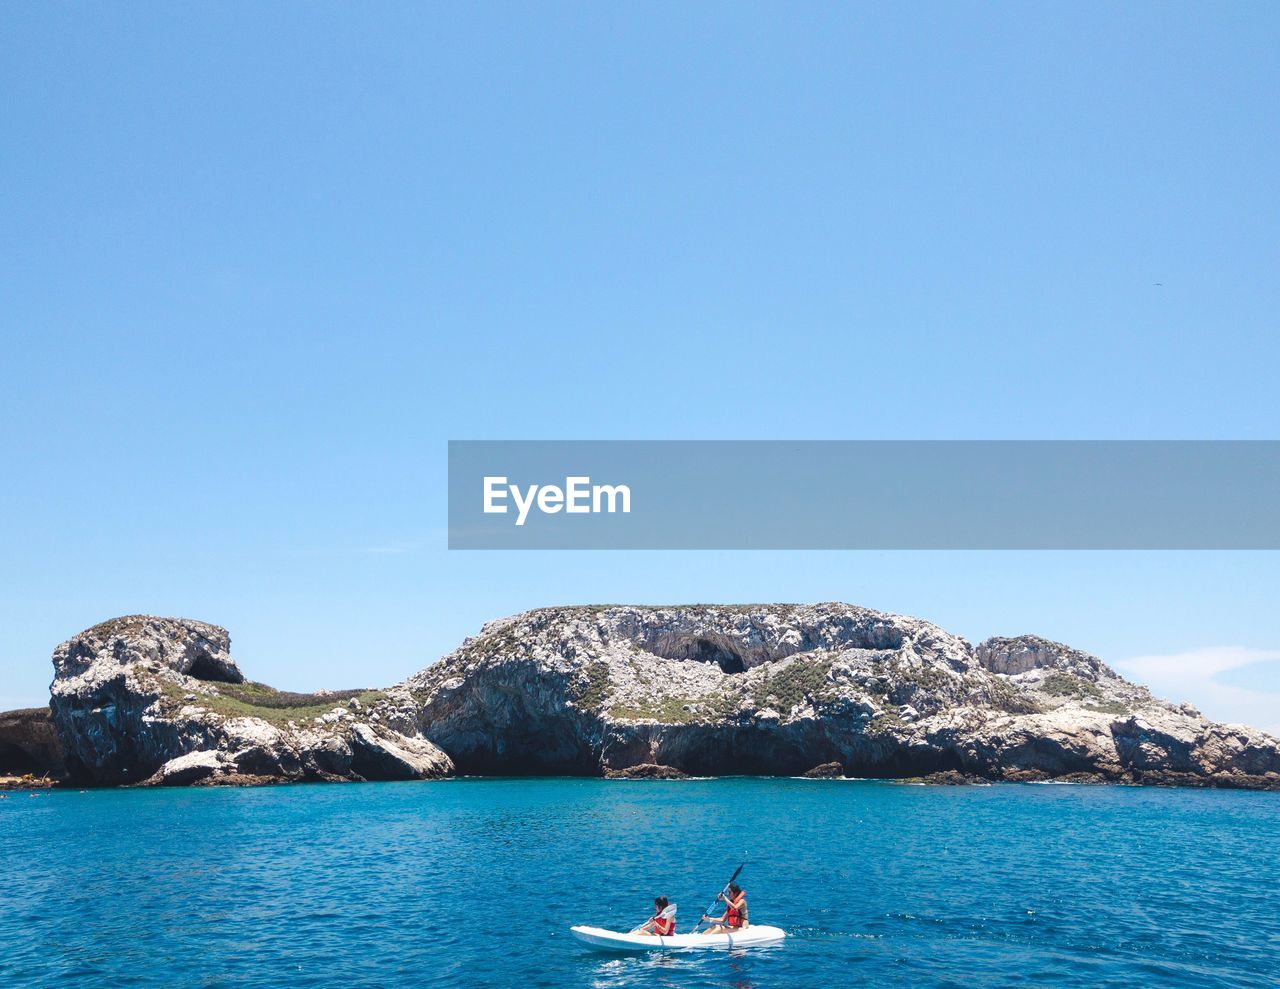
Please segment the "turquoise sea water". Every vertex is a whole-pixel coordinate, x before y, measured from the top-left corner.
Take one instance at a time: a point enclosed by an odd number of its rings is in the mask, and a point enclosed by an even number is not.
[[[0,980],[3,985],[132,986],[752,987],[781,986],[1263,986],[1280,978],[1280,794],[1073,786],[924,787],[873,782],[734,779],[661,783],[562,779],[305,786],[240,790],[99,791],[9,795],[0,805]],[[742,857],[753,921],[783,926],[791,935],[781,947],[624,957],[589,951],[567,933],[576,922],[623,929],[645,920],[652,896],[665,893],[680,905],[681,930],[690,926]]]

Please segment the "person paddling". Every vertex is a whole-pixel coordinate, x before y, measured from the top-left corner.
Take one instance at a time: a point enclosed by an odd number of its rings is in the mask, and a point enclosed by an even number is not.
[[[669,902],[668,897],[660,896],[654,900],[654,916],[642,926],[636,929],[633,933],[654,936],[672,936],[675,932],[675,916],[677,907]]]
[[[721,917],[714,918],[703,915],[702,920],[713,925],[703,934],[713,934],[733,932],[746,929],[749,925],[746,894],[738,884],[731,882],[727,888],[727,895],[723,892],[716,897],[727,905],[725,912]]]

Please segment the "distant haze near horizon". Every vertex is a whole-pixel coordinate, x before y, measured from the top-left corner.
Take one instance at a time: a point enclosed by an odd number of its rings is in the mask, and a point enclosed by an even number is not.
[[[0,221],[7,232],[0,319],[0,709],[45,702],[55,644],[107,617],[140,612],[198,618],[230,629],[235,656],[252,678],[294,689],[393,683],[439,658],[493,617],[566,601],[842,601],[923,617],[971,640],[1030,632],[1088,651],[1170,699],[1190,701],[1212,717],[1280,731],[1279,554],[1260,552],[448,552],[444,531],[448,439],[1280,438],[1277,208],[1280,7],[1136,3],[1119,8],[967,7],[751,7],[363,8],[324,3],[308,7],[3,7],[4,128],[11,153],[0,158]]]

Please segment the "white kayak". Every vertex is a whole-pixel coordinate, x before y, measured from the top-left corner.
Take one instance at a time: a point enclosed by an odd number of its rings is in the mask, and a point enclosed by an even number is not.
[[[698,934],[690,933],[667,936],[653,936],[611,931],[595,927],[579,925],[571,928],[573,935],[586,944],[601,950],[630,951],[718,948],[725,949],[763,945],[780,942],[787,936],[781,928],[764,925],[750,925],[743,931],[712,934]]]

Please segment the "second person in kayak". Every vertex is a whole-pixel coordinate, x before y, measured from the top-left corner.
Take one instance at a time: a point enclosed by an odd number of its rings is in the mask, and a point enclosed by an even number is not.
[[[716,897],[727,905],[725,912],[721,917],[713,918],[704,915],[702,919],[714,925],[703,933],[707,934],[730,933],[746,929],[749,925],[747,900],[744,892],[740,886],[732,882],[727,889],[727,894],[723,892]]]
[[[676,909],[674,905],[670,905],[667,896],[658,896],[654,902],[654,915],[643,925],[632,933],[656,936],[670,936],[675,934],[675,917]]]

